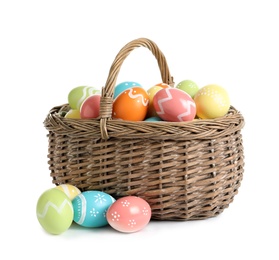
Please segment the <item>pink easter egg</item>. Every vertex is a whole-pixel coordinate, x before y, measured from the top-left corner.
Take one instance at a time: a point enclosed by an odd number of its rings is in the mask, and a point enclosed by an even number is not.
[[[139,197],[135,196],[126,196],[116,200],[108,209],[106,215],[107,220],[110,226],[116,230],[121,232],[128,233],[136,232],[143,229],[150,221],[151,217],[151,209],[149,204],[143,199]]]
[[[99,116],[100,108],[100,101],[101,95],[99,94],[93,94],[84,100],[81,106],[80,111],[80,115],[81,119],[87,119],[96,118]]]
[[[165,88],[160,90],[154,95],[153,100],[153,105],[158,116],[165,121],[177,122],[190,121],[194,119],[196,115],[196,105],[194,101],[189,94],[179,89],[175,88]]]

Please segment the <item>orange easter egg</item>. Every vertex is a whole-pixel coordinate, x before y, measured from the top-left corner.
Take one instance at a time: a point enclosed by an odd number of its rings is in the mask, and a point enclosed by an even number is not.
[[[158,86],[162,88],[171,88],[171,86],[165,83],[162,82],[157,84],[154,86]]]
[[[112,115],[113,119],[119,119],[133,121],[141,121],[145,119],[147,113],[149,101],[149,97],[146,91],[146,90],[141,87],[134,87],[124,91],[114,100],[113,107]]]

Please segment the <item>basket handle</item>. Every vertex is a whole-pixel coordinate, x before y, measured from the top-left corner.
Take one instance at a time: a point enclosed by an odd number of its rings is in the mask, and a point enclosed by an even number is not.
[[[126,58],[135,48],[140,47],[145,47],[149,49],[153,54],[157,60],[161,75],[162,81],[163,82],[172,86],[174,85],[173,78],[170,73],[166,59],[164,55],[155,43],[149,39],[145,38],[139,38],[126,44],[119,52],[115,58],[110,68],[108,77],[105,85],[102,89],[102,93],[100,103],[100,121],[101,137],[105,140],[109,138],[107,131],[106,124],[107,120],[112,119],[112,114],[113,98],[115,86],[117,79],[121,66]]]

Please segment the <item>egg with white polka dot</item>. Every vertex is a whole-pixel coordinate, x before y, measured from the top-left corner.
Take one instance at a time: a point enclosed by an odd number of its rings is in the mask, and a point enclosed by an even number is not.
[[[106,213],[108,209],[116,200],[110,195],[104,192],[99,191],[95,190],[91,190],[89,191],[85,191],[76,196],[72,201],[74,213],[74,219],[73,217],[74,222],[81,226],[90,228],[101,227],[108,225],[108,222],[106,218]]]
[[[151,208],[148,202],[140,197],[134,196],[126,196],[116,200],[109,208],[106,214],[107,220],[110,226],[119,232],[128,233],[136,232],[142,230],[150,222],[151,216]]]
[[[126,81],[122,82],[115,86],[113,99],[114,99],[120,94],[124,91],[130,88],[135,87],[142,87],[139,83],[131,81]]]
[[[201,88],[196,94],[194,98],[194,100],[196,104],[196,113],[199,118],[204,119],[212,119],[224,116],[228,113],[230,106],[230,99],[228,93],[225,88],[219,85],[214,84],[210,84]]]

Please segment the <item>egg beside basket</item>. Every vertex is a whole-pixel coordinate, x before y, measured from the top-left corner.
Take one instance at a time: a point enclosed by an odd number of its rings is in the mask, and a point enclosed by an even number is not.
[[[244,174],[244,157],[241,131],[244,125],[243,115],[233,105],[225,116],[213,119],[194,120],[189,122],[158,122],[118,120],[112,119],[112,108],[114,89],[121,66],[125,59],[134,48],[143,47],[148,48],[157,59],[163,83],[174,86],[165,56],[154,42],[146,38],[140,38],[127,43],[119,52],[112,63],[106,83],[102,90],[100,105],[100,116],[95,119],[80,120],[62,117],[61,112],[69,110],[69,104],[64,104],[51,108],[44,121],[44,125],[48,132],[48,161],[52,182],[57,185],[68,183],[77,187],[82,191],[91,190],[97,190],[105,192],[116,198],[132,195],[141,197],[149,203],[152,211],[152,220],[193,220],[210,218],[218,215],[233,202],[234,197],[238,192]]]

